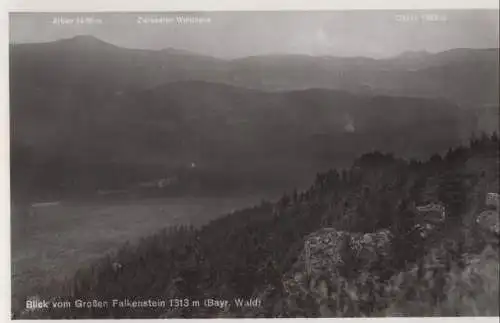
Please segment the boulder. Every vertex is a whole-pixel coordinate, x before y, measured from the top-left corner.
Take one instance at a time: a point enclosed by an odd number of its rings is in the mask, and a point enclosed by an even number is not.
[[[426,238],[434,232],[440,226],[445,222],[446,218],[446,209],[444,205],[440,203],[429,203],[429,204],[418,206],[416,206],[416,209],[418,217],[418,223],[413,227],[419,231],[422,238]]]
[[[306,237],[304,247],[304,257],[306,268],[306,272],[310,275],[314,273],[319,274],[337,275],[339,266],[346,265],[345,255],[355,258],[355,262],[364,268],[368,267],[380,259],[388,256],[390,249],[391,234],[389,230],[381,230],[374,233],[355,233],[337,230],[332,228],[324,228]]]
[[[500,207],[500,195],[497,193],[487,193],[486,196],[485,203],[487,206],[491,206],[498,210]]]
[[[436,224],[443,223],[446,217],[446,209],[444,205],[440,203],[430,203],[426,205],[416,206],[416,210],[420,220],[427,223],[432,223]]]
[[[500,235],[500,227],[499,214],[498,210],[488,210],[482,212],[477,216],[476,221],[476,222],[481,230],[495,235],[498,236]]]
[[[364,311],[358,307],[374,302],[370,298],[374,293],[375,286],[379,280],[372,268],[378,261],[388,259],[390,253],[392,236],[389,230],[382,230],[372,233],[356,233],[343,231],[332,228],[324,228],[309,235],[305,238],[303,251],[297,261],[289,272],[285,274],[282,280],[286,295],[285,311],[294,317],[312,317],[317,316],[328,317],[349,316],[351,312],[356,314]],[[302,310],[311,308],[315,309],[308,313]]]

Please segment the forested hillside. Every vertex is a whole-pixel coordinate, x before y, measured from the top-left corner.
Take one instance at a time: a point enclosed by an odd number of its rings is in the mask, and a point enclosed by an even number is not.
[[[49,103],[54,99],[44,91],[39,92],[43,98],[20,94],[13,88],[11,137],[12,179],[13,196],[55,193],[42,199],[62,199],[66,195],[92,194],[99,189],[127,189],[139,182],[190,173],[190,181],[184,177],[182,183],[193,194],[197,185],[203,193],[219,190],[225,193],[240,189],[244,183],[257,191],[272,188],[303,187],[315,173],[333,167],[348,167],[356,157],[367,151],[376,149],[393,152],[399,156],[424,158],[467,140],[471,133],[485,130],[474,110],[464,110],[453,103],[437,99],[360,95],[338,91],[319,89],[274,93],[256,91],[218,84],[191,81],[163,85],[146,91],[127,93],[102,101],[98,98],[90,103],[92,95],[83,93],[81,97],[71,95],[61,103]],[[183,187],[176,187],[177,194],[183,193]],[[188,167],[194,162],[197,166],[195,170]]]
[[[492,250],[498,252],[498,234],[478,225],[475,218],[486,208],[485,197],[488,192],[498,193],[498,137],[496,133],[471,139],[468,145],[455,147],[442,156],[437,154],[426,160],[408,160],[375,151],[362,155],[347,169],[335,169],[319,174],[308,190],[288,192],[277,202],[263,201],[260,205],[232,213],[213,221],[201,228],[170,228],[145,239],[137,245],[126,245],[117,253],[88,268],[84,268],[64,283],[56,282],[36,292],[44,299],[63,296],[90,300],[169,298],[197,300],[210,298],[232,300],[239,297],[258,297],[263,303],[257,308],[231,308],[181,307],[173,309],[126,309],[122,308],[88,309],[53,309],[43,312],[23,313],[22,317],[82,318],[87,317],[243,317],[282,317],[420,315],[498,315],[498,258]],[[288,286],[291,280],[305,274],[301,266],[305,237],[323,228],[330,228],[352,233],[370,233],[385,229],[393,236],[387,256],[371,268],[353,261],[338,269],[345,287],[341,287],[329,277],[320,277],[293,294]],[[433,202],[440,203],[446,208],[446,218],[437,231],[428,237],[412,233],[418,218],[415,206]],[[315,295],[314,288],[323,288],[326,292]],[[371,277],[369,283],[360,276]]]

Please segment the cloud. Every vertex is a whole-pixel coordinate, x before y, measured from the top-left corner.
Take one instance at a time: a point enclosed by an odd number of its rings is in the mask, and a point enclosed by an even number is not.
[[[350,115],[346,115],[345,117],[345,121],[344,130],[347,132],[354,132],[356,130],[354,125],[354,121]]]

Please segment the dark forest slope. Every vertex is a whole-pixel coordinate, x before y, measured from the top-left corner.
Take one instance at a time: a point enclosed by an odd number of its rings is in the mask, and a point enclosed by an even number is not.
[[[448,101],[432,99],[362,95],[323,89],[270,93],[199,81],[166,84],[150,89],[103,97],[97,96],[95,91],[81,93],[82,87],[58,88],[58,94],[44,91],[24,95],[19,87],[12,87],[11,116],[11,147],[13,192],[28,194],[30,190],[37,192],[73,193],[94,192],[98,189],[125,189],[141,181],[181,175],[192,162],[196,163],[197,171],[189,170],[192,183],[184,183],[186,188],[198,186],[204,191],[234,191],[244,183],[257,190],[271,187],[280,188],[303,185],[317,172],[333,167],[346,167],[363,152],[378,149],[406,157],[428,158],[432,152],[441,152],[451,146],[459,144],[473,133],[489,128],[480,123],[478,110],[465,110]],[[481,118],[490,120],[488,112]]]

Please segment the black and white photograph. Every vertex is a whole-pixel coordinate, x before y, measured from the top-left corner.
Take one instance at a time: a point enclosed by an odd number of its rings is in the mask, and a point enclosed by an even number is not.
[[[499,317],[499,9],[383,10],[92,12],[10,12],[8,16],[8,67],[10,178],[10,239],[11,319],[327,318],[398,317]]]

